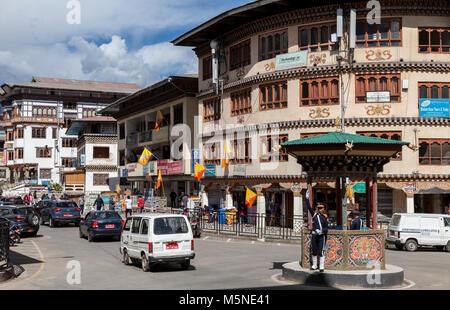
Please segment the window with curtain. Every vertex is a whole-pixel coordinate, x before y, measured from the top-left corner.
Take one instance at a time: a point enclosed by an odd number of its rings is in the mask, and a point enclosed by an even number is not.
[[[300,106],[328,105],[332,105],[339,104],[339,77],[329,77],[331,78],[308,79],[300,81]]]
[[[251,101],[251,89],[247,89],[241,91],[235,92],[230,94],[231,102],[231,116],[236,116],[246,114],[248,114],[252,112]]]
[[[260,86],[260,109],[261,111],[265,110],[269,110],[285,108],[287,107],[287,81],[282,81],[284,82],[280,82],[272,84]]]
[[[220,97],[216,97],[216,98],[205,100],[203,103],[203,122],[207,122],[220,119],[221,113]]]

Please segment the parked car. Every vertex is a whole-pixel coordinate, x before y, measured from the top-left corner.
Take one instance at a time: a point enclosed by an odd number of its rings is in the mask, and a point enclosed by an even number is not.
[[[50,227],[54,227],[59,224],[68,224],[72,223],[76,226],[79,226],[81,219],[80,209],[74,201],[68,200],[48,200],[48,202],[40,211],[40,224],[48,223]]]
[[[450,252],[450,215],[414,213],[405,213],[397,214],[396,212],[393,216],[389,225],[388,232],[387,243],[395,245],[398,250],[405,249],[408,251],[415,251],[421,246],[433,246],[446,251]]]
[[[0,208],[0,217],[3,217],[9,220],[18,224],[22,229],[22,235],[36,236],[38,231],[40,227],[39,222],[40,224],[39,216],[33,208],[29,206],[19,205],[20,206],[10,205],[5,205]]]
[[[48,206],[48,204],[52,202],[51,200],[43,200],[39,201],[35,206],[35,209],[39,215],[41,212],[41,210]]]
[[[14,196],[16,197],[2,197],[1,201],[3,205],[23,205],[24,203],[22,198],[18,196]]]
[[[131,216],[127,219],[122,231],[120,252],[123,256],[123,263],[129,266],[130,263],[137,264],[140,260],[143,271],[150,271],[155,264],[173,262],[181,264],[181,267],[185,270],[189,268],[191,259],[195,258],[193,234],[189,221],[186,216],[182,215],[168,214],[143,214]]]
[[[112,211],[91,211],[81,220],[79,228],[79,234],[80,238],[88,237],[87,238],[90,243],[97,237],[108,236],[112,237],[119,241],[121,236],[122,228],[124,222],[118,212]]]

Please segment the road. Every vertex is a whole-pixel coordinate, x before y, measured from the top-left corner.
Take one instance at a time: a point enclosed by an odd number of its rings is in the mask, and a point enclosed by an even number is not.
[[[119,242],[106,239],[91,243],[78,237],[78,229],[72,226],[53,228],[41,226],[38,236],[34,238],[24,238],[22,244],[12,248],[12,261],[23,268],[23,273],[17,278],[0,284],[0,289],[68,289],[72,290],[83,289],[105,289],[132,290],[141,289],[176,290],[260,288],[277,289],[310,289],[310,287],[279,280],[277,276],[281,273],[281,265],[286,262],[298,261],[300,254],[300,245],[291,244],[232,239],[214,236],[204,236],[200,239],[195,239],[196,258],[191,261],[192,266],[185,272],[176,264],[157,267],[154,272],[145,273],[137,266],[126,266],[121,263],[121,255],[119,251]],[[421,250],[414,253],[387,249],[387,262],[405,268],[405,279],[413,282],[408,289],[450,289],[450,253],[441,252],[434,250]],[[79,284],[68,284],[67,275],[79,261],[81,268]]]

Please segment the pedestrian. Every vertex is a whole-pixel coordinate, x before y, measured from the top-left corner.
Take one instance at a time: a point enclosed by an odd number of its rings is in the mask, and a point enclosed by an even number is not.
[[[56,199],[56,198],[55,194],[52,194],[51,200],[55,201]]]
[[[36,202],[37,198],[37,191],[34,191],[33,196],[33,197]]]
[[[173,190],[170,194],[171,202],[171,208],[175,208],[176,204],[176,201],[177,195]]]
[[[98,211],[102,210],[102,209],[104,205],[104,203],[100,195],[98,195],[98,196],[94,203],[94,206],[96,206],[96,210]]]
[[[311,251],[312,255],[312,263],[311,270],[318,270],[317,266],[318,258],[319,256],[319,266],[320,272],[324,272],[324,263],[325,261],[324,250],[326,243],[326,235],[328,231],[328,222],[327,217],[324,212],[325,207],[324,204],[317,204],[317,210],[314,211],[311,206],[309,198],[310,196],[309,187],[306,193],[306,201],[307,207],[312,217],[313,226],[312,229]]]
[[[352,210],[351,213],[351,215],[353,219],[350,226],[350,230],[362,230],[363,226],[363,222],[361,218],[359,217],[360,213],[358,210]]]
[[[127,196],[127,199],[125,201],[125,217],[128,218],[128,214],[129,212],[131,217],[132,213],[132,201],[130,197],[131,196]]]
[[[33,203],[33,199],[34,201],[33,196],[31,193],[31,191],[28,195],[28,201],[31,206]]]
[[[109,206],[109,210],[114,211],[115,211],[116,200],[115,202],[114,197],[111,197],[110,199]]]
[[[137,206],[138,210],[139,213],[143,213],[145,201],[144,200],[141,195],[140,197],[139,195],[139,198],[137,202]]]
[[[182,202],[183,206],[184,209],[188,209],[188,205],[189,197],[186,195],[185,194],[182,198]]]
[[[78,201],[78,205],[80,209],[80,214],[82,215],[84,211],[85,202],[83,196],[81,196]]]

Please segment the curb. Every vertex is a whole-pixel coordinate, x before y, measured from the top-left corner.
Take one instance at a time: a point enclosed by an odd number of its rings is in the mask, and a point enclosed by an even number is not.
[[[224,234],[220,234],[209,232],[202,231],[202,236],[205,235],[205,236],[221,238],[226,239],[247,240],[252,241],[256,241],[264,243],[275,243],[292,244],[296,244],[301,245],[301,239],[298,240],[294,239],[286,239],[266,238],[262,238],[246,236],[240,236]]]

